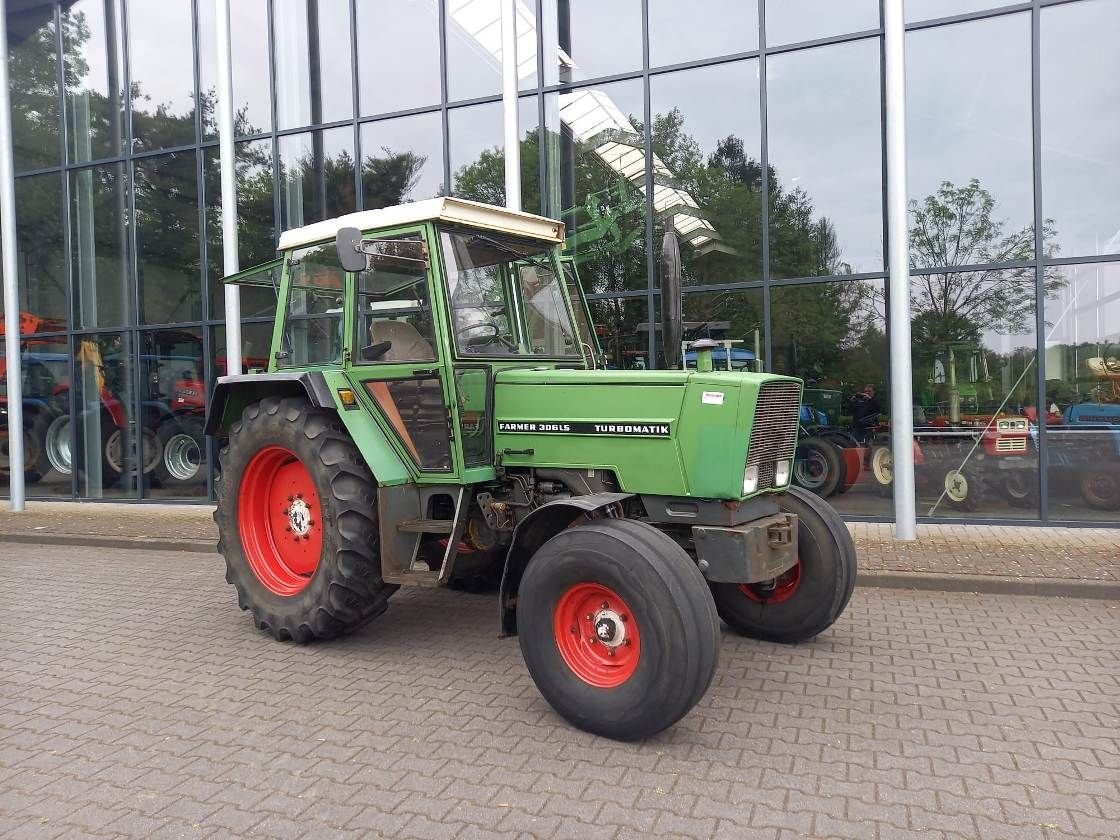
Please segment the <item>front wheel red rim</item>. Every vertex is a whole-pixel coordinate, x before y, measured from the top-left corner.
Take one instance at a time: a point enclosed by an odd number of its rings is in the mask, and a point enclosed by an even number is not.
[[[323,537],[321,506],[311,474],[295,454],[282,446],[268,446],[257,452],[244,470],[238,496],[238,520],[241,543],[247,562],[259,582],[273,594],[291,597],[306,588],[314,575],[322,551]]]
[[[563,660],[580,680],[594,687],[608,689],[620,686],[633,676],[640,658],[640,637],[638,624],[628,604],[612,589],[599,583],[583,582],[568,587],[559,597],[554,614],[553,624],[555,641]]]
[[[767,581],[739,585],[739,590],[747,597],[753,601],[765,604],[777,604],[785,601],[792,597],[798,589],[801,578],[801,563],[799,558],[795,565],[778,577]]]

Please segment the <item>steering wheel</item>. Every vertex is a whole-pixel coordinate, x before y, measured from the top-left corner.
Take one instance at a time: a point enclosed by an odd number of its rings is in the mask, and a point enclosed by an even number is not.
[[[463,336],[465,343],[469,346],[474,346],[482,344],[490,343],[497,339],[500,332],[500,328],[495,322],[480,322],[478,323],[468,324],[457,329],[457,336]],[[476,332],[480,330],[489,330],[488,334],[471,337],[467,337],[469,333]]]
[[[498,342],[502,343],[512,350],[516,350],[517,346],[502,335],[500,326],[492,321],[488,321],[470,324],[460,327],[456,331],[457,337],[462,337],[464,344],[468,347],[477,347]],[[478,332],[486,329],[486,334],[469,336],[470,333]]]

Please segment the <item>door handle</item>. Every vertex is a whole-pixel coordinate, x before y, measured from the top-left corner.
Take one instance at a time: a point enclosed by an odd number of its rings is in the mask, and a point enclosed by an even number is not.
[[[429,369],[415,369],[411,372],[413,376],[418,376],[433,377],[438,376],[440,372],[438,368],[431,368]]]

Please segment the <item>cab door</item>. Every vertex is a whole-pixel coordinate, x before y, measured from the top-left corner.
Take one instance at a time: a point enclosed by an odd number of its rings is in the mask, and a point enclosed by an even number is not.
[[[453,444],[449,392],[449,370],[440,347],[437,325],[439,317],[427,240],[423,226],[363,237],[363,243],[378,243],[369,270],[352,274],[352,311],[348,353],[348,375],[367,408],[377,415],[423,482],[453,482],[461,470]]]

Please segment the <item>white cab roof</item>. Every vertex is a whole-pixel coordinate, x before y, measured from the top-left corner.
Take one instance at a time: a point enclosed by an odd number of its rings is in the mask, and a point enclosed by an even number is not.
[[[278,247],[281,251],[333,239],[340,229],[348,227],[356,228],[363,232],[437,220],[450,223],[550,241],[559,244],[565,240],[565,230],[562,222],[535,215],[481,203],[448,197],[442,197],[378,209],[353,213],[287,231],[281,235]]]

